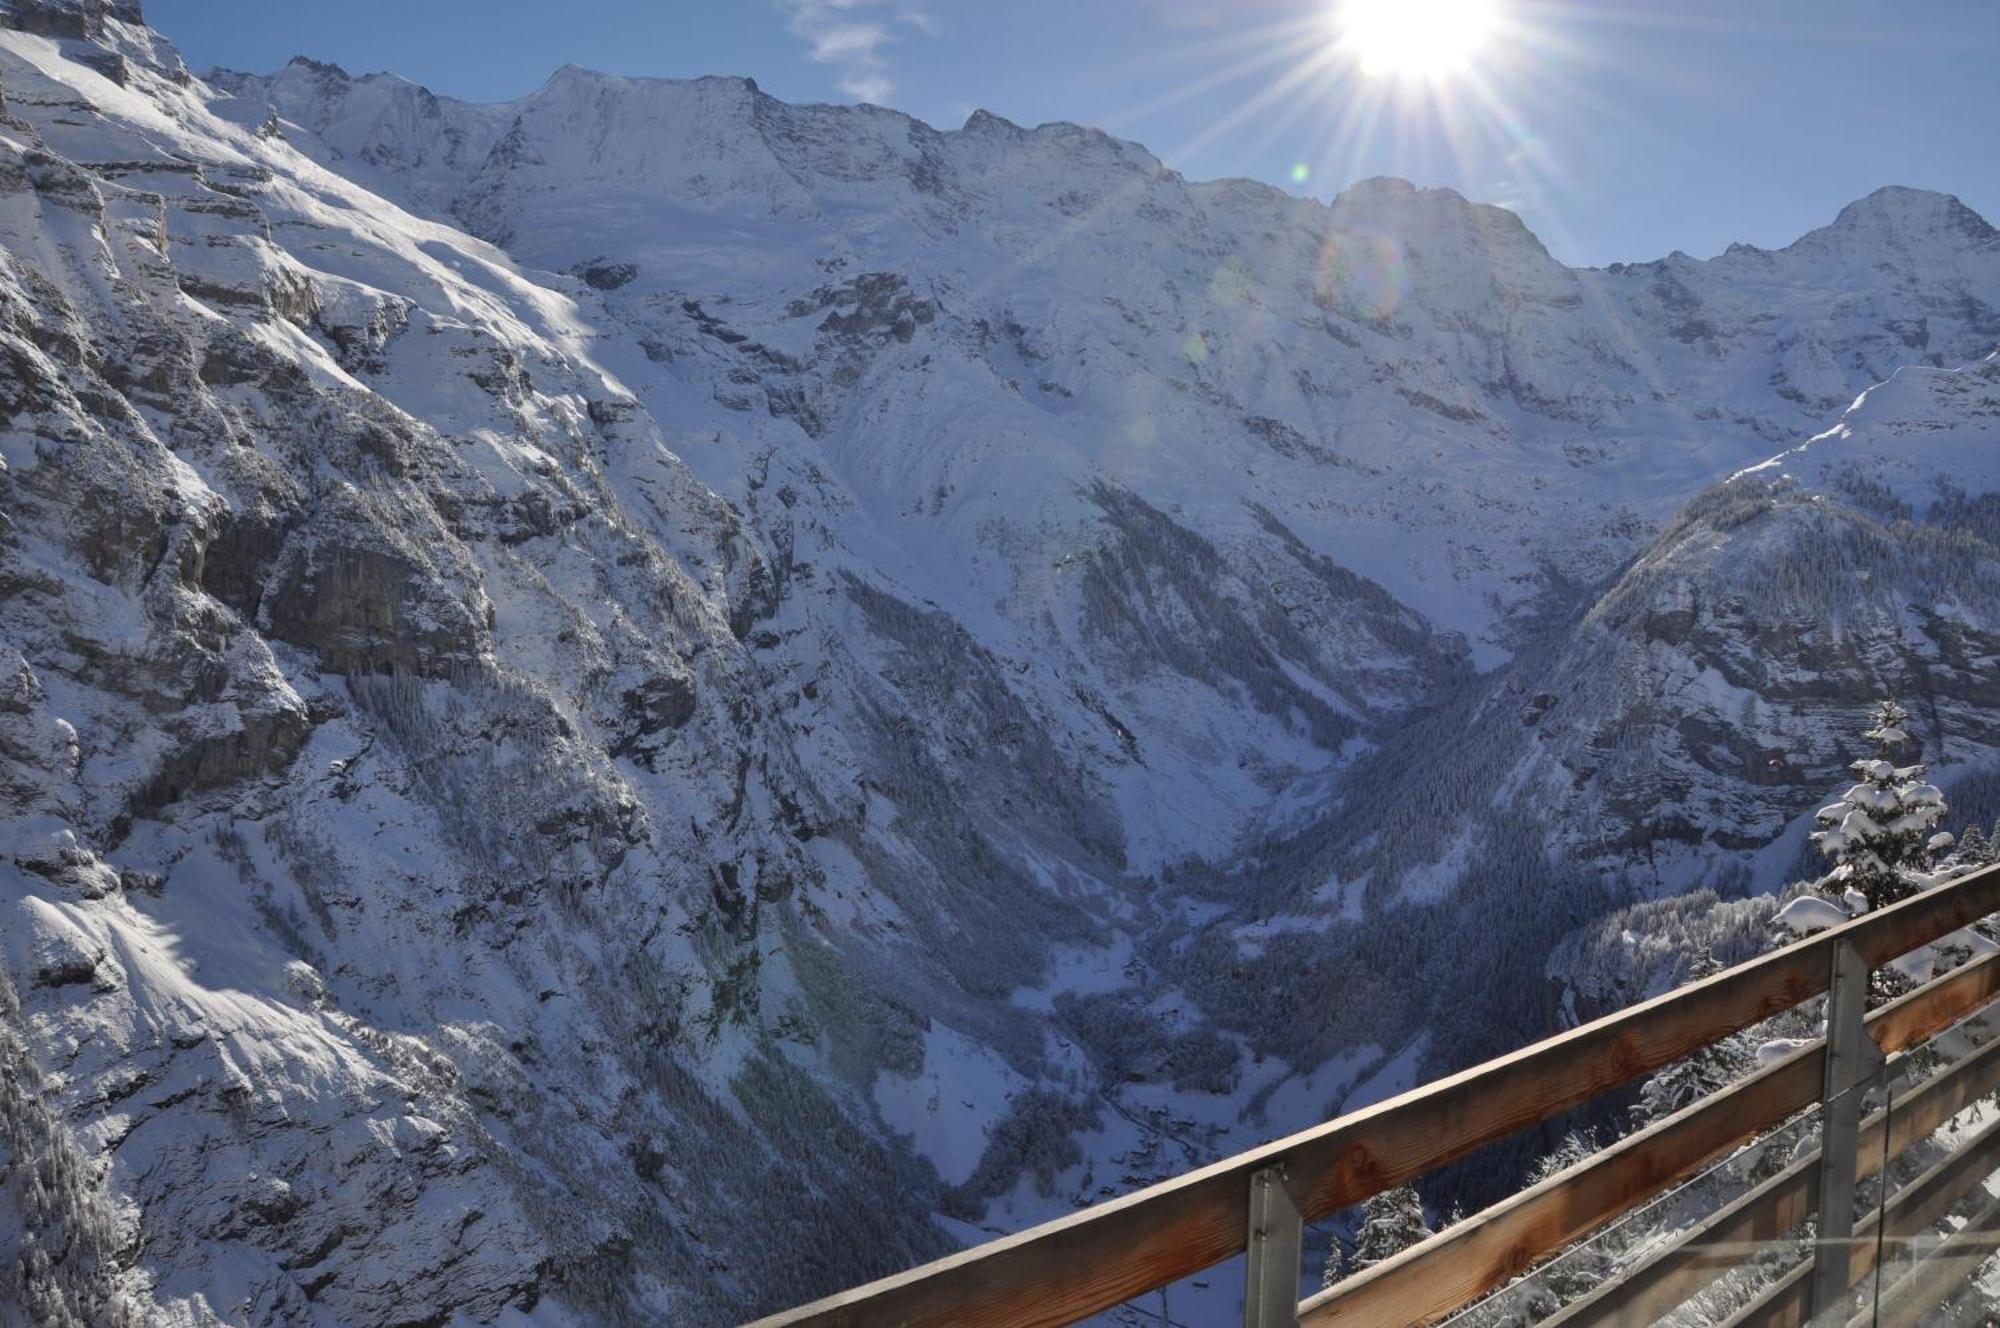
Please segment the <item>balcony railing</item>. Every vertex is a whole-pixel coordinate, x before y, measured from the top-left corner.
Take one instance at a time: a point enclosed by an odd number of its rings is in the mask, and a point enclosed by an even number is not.
[[[2000,1167],[2000,1122],[1962,1132],[1943,1157],[1854,1222],[1854,1194],[1893,1158],[2000,1088],[2000,1039],[1971,1052],[1869,1115],[1867,1096],[1885,1082],[1882,1058],[1914,1048],[2000,996],[2000,952],[1978,958],[1871,1012],[1865,1010],[1870,971],[2000,910],[2000,867],[1989,867],[1660,996],[1346,1116],[1074,1214],[760,1321],[756,1328],[850,1325],[1058,1325],[1076,1322],[1247,1252],[1244,1321],[1251,1328],[1298,1324],[1398,1328],[1443,1320],[1678,1185],[1766,1130],[1816,1110],[1822,1142],[1696,1223],[1623,1262],[1606,1282],[1540,1321],[1558,1325],[1651,1323],[1787,1232],[1815,1224],[1805,1256],[1741,1307],[1729,1324],[1792,1325],[1832,1313],[1845,1323],[1853,1289],[1894,1255],[1898,1277],[1881,1292],[1882,1322],[1914,1322],[1963,1285],[1991,1250],[2000,1204],[1981,1188]],[[1829,991],[1826,1036],[1301,1303],[1302,1228],[1635,1080]],[[1979,1206],[1948,1238],[1932,1234],[1939,1219],[1971,1199]]]

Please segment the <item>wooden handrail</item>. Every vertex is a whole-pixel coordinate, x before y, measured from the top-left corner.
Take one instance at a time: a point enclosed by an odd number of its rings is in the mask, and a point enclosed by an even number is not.
[[[1683,1302],[1739,1262],[1742,1248],[1770,1242],[1797,1226],[1816,1206],[1818,1149],[1813,1149],[1635,1264],[1620,1267],[1612,1280],[1543,1321],[1541,1328],[1577,1328],[1609,1322],[1648,1322]],[[1897,1156],[1980,1098],[2000,1090],[2000,1040],[1994,1040],[1925,1081],[1895,1103],[1894,1113],[1878,1111],[1863,1123],[1856,1152],[1858,1179],[1876,1174],[1884,1156]],[[2000,955],[1995,953],[1899,1000],[1937,1009],[1928,994],[1935,990],[1955,990],[1975,1010],[1988,1003],[2000,985]],[[1879,1040],[1895,1007],[1884,1007],[1872,1028]]]
[[[757,1328],[956,1324],[974,1328],[1056,1328],[1196,1273],[1245,1250],[1251,1177],[1267,1168],[1282,1167],[1293,1200],[1307,1221],[1335,1212],[1607,1092],[1825,991],[1835,944],[1849,941],[1871,968],[2000,910],[2000,867],[1988,868],[1676,990],[1330,1122],[1074,1214],[760,1321]]]
[[[1817,1100],[1824,1071],[1825,1045],[1818,1041],[1643,1130],[1627,1136],[1584,1161],[1354,1275],[1301,1305],[1300,1328],[1395,1328],[1436,1322],[1696,1171],[1761,1130],[1785,1120]]]
[[[1567,1169],[1308,1299],[1300,1308],[1300,1328],[1337,1325],[1394,1328],[1437,1321],[1685,1178],[1761,1130],[1783,1121],[1818,1100],[1824,1072],[1824,1040],[1818,1040],[1590,1156]],[[1884,1051],[1898,1051],[1926,1038],[1990,1001],[2000,986],[2000,954],[1989,955],[1868,1015],[1868,1028]]]
[[[1946,1213],[1991,1175],[1993,1162],[2000,1161],[2000,1119],[1987,1124],[1969,1140],[1894,1194],[1880,1210],[1870,1213],[1855,1225],[1847,1285],[1856,1286],[1876,1270],[1881,1241],[1876,1237],[1886,1221],[1890,1233],[1917,1231]],[[1809,1256],[1767,1287],[1726,1321],[1724,1328],[1802,1328],[1810,1313],[1808,1290],[1815,1259]]]
[[[1993,1254],[2000,1229],[2000,1198],[1989,1198],[1956,1230],[1942,1240],[1937,1247],[1881,1292],[1877,1303],[1862,1322],[1869,1328],[1913,1328],[1927,1319],[1933,1310],[1966,1291],[1980,1266]],[[1974,1172],[1968,1192],[1989,1175]]]

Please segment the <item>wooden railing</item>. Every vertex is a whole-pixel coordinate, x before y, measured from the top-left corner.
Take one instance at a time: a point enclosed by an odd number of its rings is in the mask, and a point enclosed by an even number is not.
[[[1824,1038],[1298,1305],[1298,1225],[1336,1212],[1584,1103],[1828,990],[1839,964],[1861,974],[2000,910],[2000,867],[1993,866],[1575,1029],[1327,1123],[1080,1212],[760,1321],[756,1328],[950,1324],[1015,1328],[1072,1323],[1249,1251],[1249,1321],[1394,1328],[1438,1321],[1679,1182],[1751,1137],[1820,1101],[1839,1074]],[[1666,1306],[1719,1273],[1709,1254],[1717,1240],[1762,1237],[1794,1227],[1818,1200],[1817,1159],[1804,1157],[1620,1277],[1618,1286],[1564,1308],[1561,1323],[1634,1322],[1634,1306]],[[1911,1048],[2000,996],[2000,953],[1966,965],[1867,1015],[1866,1034],[1885,1053]],[[1884,1118],[1859,1123],[1862,1140],[1910,1143],[2000,1084],[2000,1051],[1969,1057]],[[1810,1296],[1808,1265],[1767,1290],[1754,1323],[1800,1323]],[[1908,1203],[1924,1213],[1943,1195],[1962,1196],[1994,1167],[1974,1159]],[[1857,1227],[1849,1283],[1872,1267],[1873,1238]]]

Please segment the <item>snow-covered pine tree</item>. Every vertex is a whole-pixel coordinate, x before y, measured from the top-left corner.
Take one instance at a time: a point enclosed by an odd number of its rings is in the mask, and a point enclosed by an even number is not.
[[[1665,1118],[1728,1085],[1736,1075],[1716,1054],[1716,1048],[1710,1047],[1660,1069],[1647,1079],[1641,1090],[1640,1099],[1629,1109],[1634,1126],[1644,1126]]]
[[[1599,1149],[1593,1130],[1571,1130],[1558,1143],[1554,1150],[1538,1159],[1529,1172],[1528,1181],[1530,1185],[1537,1184],[1593,1155]]]
[[[1914,876],[1929,865],[1936,827],[1947,808],[1941,791],[1925,781],[1925,765],[1895,766],[1890,757],[1909,742],[1906,712],[1891,699],[1877,703],[1865,738],[1876,745],[1877,755],[1851,764],[1860,781],[1815,815],[1822,828],[1811,837],[1834,865],[1818,888],[1836,899],[1856,890],[1870,910],[1909,896],[1919,888]]]
[[[1344,1275],[1343,1260],[1343,1253],[1339,1238],[1335,1235],[1331,1242],[1329,1252],[1323,1268],[1321,1289],[1329,1289],[1338,1283]]]
[[[1635,1127],[1642,1127],[1665,1118],[1728,1085],[1748,1069],[1750,1057],[1740,1035],[1732,1035],[1659,1069],[1643,1083],[1639,1099],[1629,1110]],[[1689,966],[1688,982],[1698,981],[1721,971],[1722,966],[1707,946],[1703,946]]]
[[[1534,1276],[1540,1285],[1541,1295],[1530,1292],[1526,1300],[1527,1321],[1533,1323],[1550,1316],[1561,1306],[1593,1289],[1603,1280],[1606,1270],[1606,1253],[1600,1242],[1585,1242],[1540,1268]],[[1541,1157],[1529,1171],[1529,1184],[1538,1184],[1587,1159],[1600,1149],[1593,1129],[1570,1130],[1551,1152]]]
[[[1993,848],[1984,830],[1977,822],[1973,822],[1965,830],[1958,842],[1958,850],[1961,860],[1969,864],[1984,864],[1992,862],[1994,858]]]
[[[1387,1190],[1364,1201],[1362,1225],[1355,1238],[1352,1265],[1357,1273],[1435,1234],[1426,1222],[1421,1199],[1414,1188],[1406,1185]]]

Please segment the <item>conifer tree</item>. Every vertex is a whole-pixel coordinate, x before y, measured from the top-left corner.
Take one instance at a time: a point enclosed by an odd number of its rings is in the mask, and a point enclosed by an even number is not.
[[[1729,1085],[1748,1068],[1749,1057],[1740,1036],[1733,1035],[1699,1049],[1691,1055],[1661,1068],[1644,1082],[1639,1100],[1629,1110],[1635,1127],[1642,1127],[1664,1118]],[[1723,969],[1709,948],[1704,945],[1689,967],[1689,982],[1709,977]]]
[[[1926,767],[1920,763],[1897,767],[1890,758],[1909,742],[1906,712],[1891,699],[1877,703],[1866,738],[1876,746],[1876,756],[1851,763],[1860,781],[1815,815],[1822,828],[1811,837],[1834,865],[1818,888],[1837,898],[1854,889],[1872,910],[1908,896],[1919,888],[1914,876],[1928,866],[1935,844],[1935,827],[1947,809],[1940,790],[1925,781]]]
[[[1391,1189],[1371,1197],[1363,1202],[1363,1221],[1354,1243],[1353,1267],[1358,1273],[1435,1234],[1426,1222],[1421,1200],[1414,1188],[1406,1185]]]
[[[1339,1238],[1335,1236],[1332,1240],[1322,1275],[1321,1289],[1329,1289],[1338,1283],[1344,1275],[1343,1262],[1343,1253]]]
[[[1992,846],[1984,830],[1977,822],[1973,822],[1967,828],[1957,844],[1961,860],[1971,865],[1983,865],[1993,861],[1994,855]]]
[[[1604,1250],[1595,1242],[1584,1242],[1541,1268],[1534,1274],[1540,1290],[1527,1296],[1528,1322],[1539,1322],[1573,1299],[1587,1293],[1602,1281],[1606,1271]],[[1539,1159],[1529,1172],[1529,1184],[1537,1184],[1591,1157],[1599,1148],[1594,1130],[1570,1130],[1551,1152]]]
[[[1594,1154],[1599,1148],[1593,1131],[1570,1130],[1558,1143],[1554,1150],[1537,1160],[1529,1173],[1529,1184],[1536,1184],[1563,1171]]]

